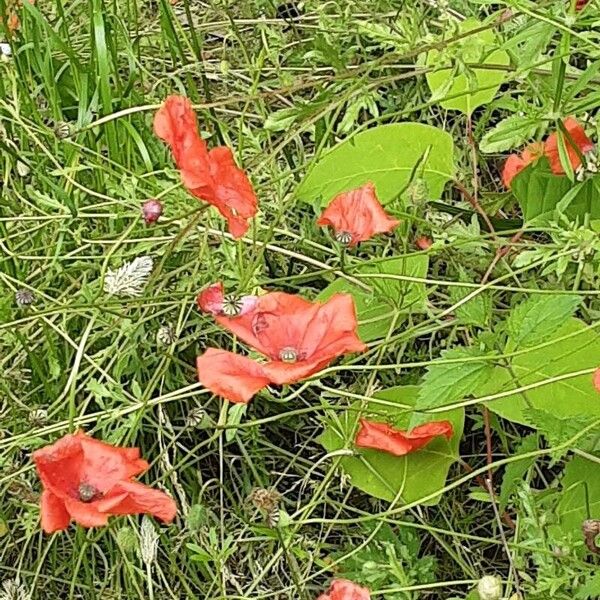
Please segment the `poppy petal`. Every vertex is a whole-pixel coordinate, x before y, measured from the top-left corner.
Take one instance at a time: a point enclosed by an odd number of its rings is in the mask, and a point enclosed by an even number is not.
[[[99,511],[97,505],[99,501],[87,503],[71,498],[66,498],[64,501],[66,510],[75,522],[85,528],[105,526],[108,522],[108,515]]]
[[[235,164],[232,151],[227,147],[222,147],[213,148],[209,153],[209,159],[210,171],[214,182],[212,198],[208,200],[215,206],[227,220],[230,233],[236,238],[243,236],[249,227],[248,220],[256,215],[258,202],[252,186],[245,172]]]
[[[562,123],[570,136],[564,136],[564,143],[571,166],[575,171],[581,164],[581,160],[580,155],[593,150],[594,146],[592,142],[587,136],[583,127],[574,117],[569,117]],[[545,145],[545,154],[549,161],[552,172],[556,174],[564,174],[565,172],[561,163],[559,149],[559,134],[555,132],[548,136]]]
[[[106,497],[97,502],[97,509],[102,512],[115,515],[150,514],[164,522],[170,523],[176,516],[177,508],[173,499],[165,493],[138,482],[128,482],[124,481],[117,484]]]
[[[523,158],[516,154],[510,154],[504,165],[502,173],[502,179],[504,186],[508,189],[510,189],[512,180],[515,176],[527,166],[527,164]]]
[[[450,439],[453,433],[452,423],[445,421],[433,422],[418,426],[408,432],[396,429],[386,423],[372,422],[365,419],[360,419],[360,426],[355,439],[356,446],[366,448],[381,450],[397,456],[402,456],[419,449],[426,445],[434,438],[440,436]]]
[[[104,493],[111,489],[117,482],[131,478],[145,471],[148,467],[148,463],[139,457],[139,450],[135,448],[122,448],[110,445],[87,435],[80,431],[76,436],[80,439],[84,454],[84,460],[82,480],[96,488],[100,493]]]
[[[224,297],[224,288],[222,283],[218,282],[207,287],[201,291],[197,298],[197,306],[204,312],[206,312],[216,316],[222,314]]]
[[[596,369],[593,375],[593,383],[595,388],[599,393],[600,391],[600,368]]]
[[[67,435],[55,442],[55,443],[35,451],[32,456],[39,476],[45,489],[50,491],[55,495],[62,498],[76,496],[84,461],[84,452],[79,438],[75,435]]]
[[[363,186],[337,195],[333,199],[317,221],[317,225],[333,227],[337,234],[346,234],[350,236],[348,246],[353,246],[362,241],[368,240],[376,234],[389,232],[401,222],[389,216],[384,210],[377,197],[375,187],[371,182]]]
[[[319,596],[317,600],[370,600],[370,594],[369,590],[351,581],[343,579],[335,579],[332,583],[328,591],[325,593]]]
[[[272,383],[279,385],[289,384],[297,382],[307,378],[323,369],[330,361],[301,361],[294,363],[288,363],[281,361],[271,361],[262,366],[264,371]]]
[[[270,380],[261,365],[247,357],[223,350],[209,348],[203,355],[198,357],[196,363],[199,381],[213,393],[235,403],[247,403],[261,389],[269,384]]]
[[[191,103],[187,98],[180,96],[169,96],[155,115],[154,124],[155,134],[170,146],[175,162],[180,171],[183,184],[192,195],[215,206],[226,219],[231,234],[238,239],[247,231],[249,226],[247,221],[257,213],[257,199],[251,184],[245,172],[236,165],[231,150],[226,147],[216,147],[209,152],[198,131],[195,113]]]
[[[43,490],[40,501],[41,523],[43,531],[50,534],[57,531],[66,529],[69,525],[71,519],[69,514],[65,507],[64,501],[49,490]]]

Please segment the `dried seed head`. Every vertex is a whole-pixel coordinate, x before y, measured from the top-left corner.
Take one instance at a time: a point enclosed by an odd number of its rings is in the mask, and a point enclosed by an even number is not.
[[[352,243],[353,239],[353,237],[351,233],[343,231],[341,231],[336,233],[335,238],[337,242],[345,246],[346,246]]]
[[[191,409],[185,418],[185,426],[189,428],[194,428],[201,424],[204,420],[206,416],[206,411],[202,408],[196,407]]]
[[[145,223],[149,225],[157,221],[161,215],[163,211],[163,205],[159,200],[155,199],[147,199],[142,205],[142,212]]]
[[[72,133],[70,124],[66,122],[62,121],[58,121],[54,126],[53,130],[55,134],[58,139],[65,139],[69,137]]]
[[[281,494],[274,489],[256,488],[251,491],[247,499],[258,509],[266,513],[270,512],[277,507],[281,498]]]
[[[28,419],[31,424],[35,426],[41,426],[47,423],[48,417],[48,413],[46,409],[41,408],[37,408],[30,411],[29,416],[28,414]]]
[[[25,307],[31,305],[35,300],[34,293],[27,289],[20,289],[15,292],[15,298],[16,304],[20,307]]]
[[[175,342],[176,338],[175,332],[172,326],[168,324],[163,325],[157,330],[156,339],[158,345],[166,346],[170,345]]]
[[[152,522],[148,517],[144,516],[140,530],[140,545],[139,549],[142,560],[147,566],[151,566],[156,561],[159,537]]]
[[[483,576],[478,583],[477,589],[480,599],[481,600],[499,600],[502,596],[502,582],[497,576]]]

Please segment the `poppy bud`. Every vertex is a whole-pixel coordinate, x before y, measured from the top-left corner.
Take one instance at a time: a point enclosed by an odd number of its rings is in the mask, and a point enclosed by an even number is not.
[[[429,249],[432,245],[433,244],[432,239],[426,236],[419,236],[415,241],[415,245],[421,250],[425,250]]]
[[[188,528],[192,531],[197,531],[209,523],[208,513],[203,505],[196,504],[190,507],[187,517],[187,524]]]
[[[137,550],[139,546],[138,539],[135,532],[132,527],[125,526],[119,529],[117,533],[117,542],[121,549],[127,554],[131,555]]]
[[[426,181],[420,178],[417,178],[410,184],[407,191],[408,197],[413,205],[418,205],[422,204],[427,200],[428,196],[428,187]]]
[[[499,600],[502,596],[502,582],[497,576],[483,576],[478,583],[477,589],[480,599],[481,600]]]
[[[163,208],[161,202],[156,199],[148,199],[143,203],[142,207],[142,211],[144,220],[147,225],[151,224],[157,221],[161,215]]]

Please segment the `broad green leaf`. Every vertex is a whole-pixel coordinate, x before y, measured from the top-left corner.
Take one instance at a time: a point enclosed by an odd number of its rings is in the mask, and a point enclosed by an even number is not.
[[[490,361],[474,361],[444,364],[436,361],[429,366],[419,393],[417,408],[422,409],[428,409],[447,405],[473,394],[473,390],[484,383],[490,376],[494,368]],[[441,352],[441,358],[445,360],[466,358],[470,359],[484,355],[476,348],[459,347]]]
[[[535,136],[539,123],[539,119],[528,119],[521,116],[513,115],[500,121],[484,135],[479,144],[480,151],[484,153],[491,153],[504,152],[522,145]]]
[[[508,349],[512,351],[518,347],[535,346],[552,337],[559,328],[572,316],[581,302],[581,297],[574,295],[537,295],[533,294],[512,309],[507,320],[507,331],[510,338]]]
[[[337,145],[317,162],[297,190],[298,198],[319,208],[327,204],[335,195],[361,186],[368,182],[375,184],[379,200],[384,204],[389,203],[407,186],[416,165],[426,156],[426,160],[419,167],[428,189],[429,199],[440,199],[445,183],[454,177],[453,140],[449,134],[438,128],[418,123],[399,123],[380,126],[367,130]]]
[[[491,103],[507,74],[503,69],[485,68],[471,68],[471,76],[459,69],[447,68],[426,73],[426,79],[430,89],[435,98],[439,95],[449,99],[438,101],[443,108],[458,110],[470,116],[478,106]],[[457,60],[464,64],[471,64],[505,66],[510,64],[510,58],[507,52],[498,48],[498,43],[494,33],[490,28],[464,37],[460,40],[447,45],[442,51],[435,49],[428,52],[426,59],[427,66],[436,67],[442,65],[454,64]],[[481,27],[482,23],[472,17],[462,22],[459,28],[460,33],[465,33]]]
[[[338,278],[319,294],[317,300],[326,300],[335,293],[344,292],[350,293],[354,297],[359,323],[359,335],[363,341],[371,341],[385,336],[388,332],[395,310],[405,314],[424,311],[426,296],[426,284],[386,279],[360,279],[374,291],[369,292],[343,278]],[[351,272],[357,275],[371,273],[391,274],[422,278],[426,278],[428,267],[428,257],[424,255],[412,256],[367,262]],[[404,318],[400,317],[396,325],[401,324]]]
[[[524,412],[526,418],[532,422],[537,430],[545,436],[551,446],[557,446],[567,441],[572,438],[588,424],[588,417],[581,415],[565,417],[558,417],[549,411],[533,408],[527,408]]]
[[[558,525],[564,534],[571,534],[578,540],[581,536],[581,526],[583,521],[588,518],[596,518],[600,511],[600,464],[579,456],[575,456],[569,462],[565,468],[561,484],[562,490],[556,512],[559,521]]]
[[[555,334],[556,341],[545,346],[516,356],[511,361],[511,373],[506,367],[496,367],[488,382],[476,390],[478,396],[494,394],[545,381],[557,376],[590,368],[596,368],[600,362],[600,338],[595,330],[591,330],[580,320],[573,318],[567,321]],[[488,402],[487,407],[502,417],[532,427],[536,426],[526,415],[527,408],[536,408],[550,412],[558,417],[575,417],[586,415],[592,418],[600,417],[600,396],[593,387],[591,373],[561,380]],[[568,334],[577,334],[567,338]]]
[[[475,296],[467,302],[455,309],[454,313],[456,317],[462,324],[475,325],[483,328],[489,326],[492,309],[491,297],[488,293],[484,292]],[[456,304],[472,292],[472,288],[451,287],[449,293],[452,304]]]
[[[400,429],[410,429],[419,424],[434,420],[450,420],[455,433],[449,442],[444,438],[436,438],[422,449],[403,457],[397,457],[381,451],[368,449],[357,449],[357,456],[341,458],[341,466],[350,477],[352,484],[371,495],[392,502],[400,493],[401,503],[413,502],[444,487],[449,468],[458,458],[458,448],[464,424],[464,409],[456,409],[431,416],[416,413],[410,408],[403,408],[402,404],[411,407],[415,405],[419,390],[418,386],[399,386],[376,393],[375,398],[386,400],[388,404],[382,404],[372,401],[366,403],[362,412],[360,402],[355,403],[345,412],[336,414],[327,421],[324,432],[318,439],[329,453],[344,448],[353,448],[353,440],[356,433],[359,415],[373,420],[386,421]],[[437,504],[439,497],[426,503]]]
[[[523,479],[528,470],[535,463],[535,457],[518,460],[507,464],[503,475],[499,498],[499,508],[501,512],[505,509],[512,495],[516,490],[518,485]],[[534,451],[538,448],[538,436],[535,434],[531,434],[522,439],[514,454],[516,456]]]
[[[598,199],[600,195],[600,176],[591,177],[583,183],[573,183],[565,176],[559,176],[552,173],[547,159],[542,158],[521,171],[511,182],[511,190],[521,207],[525,220],[529,221],[541,215],[551,215],[561,200],[576,186],[578,190],[563,212],[570,218],[581,217],[587,213],[594,219],[600,218],[600,203]]]

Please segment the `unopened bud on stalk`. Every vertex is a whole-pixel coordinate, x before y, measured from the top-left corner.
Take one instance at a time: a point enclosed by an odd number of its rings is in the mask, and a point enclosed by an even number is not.
[[[148,199],[143,203],[142,207],[142,211],[144,220],[147,225],[151,224],[157,221],[161,215],[163,208],[162,204],[159,200],[155,199]]]
[[[483,576],[479,582],[477,588],[480,600],[500,600],[502,596],[502,582],[497,576]]]

